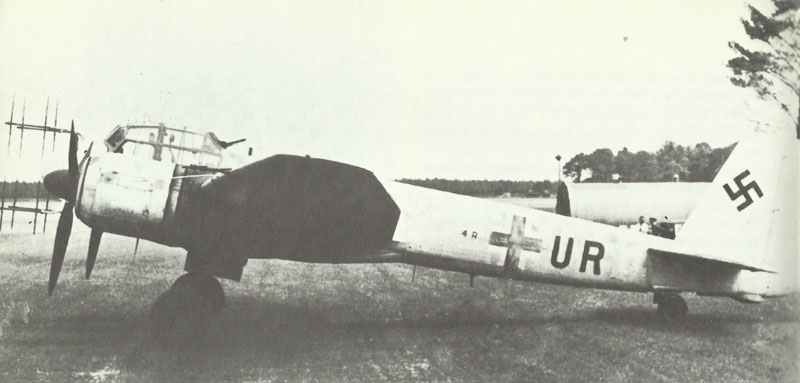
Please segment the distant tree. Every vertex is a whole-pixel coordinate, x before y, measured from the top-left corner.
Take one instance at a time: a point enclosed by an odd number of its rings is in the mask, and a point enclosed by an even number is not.
[[[582,175],[584,170],[589,168],[589,158],[583,153],[579,153],[566,162],[562,168],[563,170],[563,174],[567,177],[572,178],[574,182],[581,182]]]
[[[712,148],[708,143],[700,143],[693,146],[683,146],[667,140],[655,154],[645,151],[631,152],[628,148],[624,148],[613,155],[610,149],[603,148],[596,150],[589,155],[579,153],[564,165],[563,174],[572,178],[576,182],[608,182],[613,181],[612,174],[617,173],[623,182],[641,182],[672,181],[677,174],[681,181],[700,182],[708,182],[712,180],[732,150],[733,146],[722,148]],[[592,176],[587,179],[580,178],[587,169],[592,172]]]
[[[760,98],[772,100],[780,105],[781,109],[788,114],[795,124],[797,138],[800,138],[800,40],[798,10],[800,3],[796,0],[773,0],[776,10],[768,17],[751,5],[749,6],[750,14],[749,20],[742,20],[745,31],[751,39],[761,41],[770,47],[766,50],[751,50],[732,40],[728,45],[738,55],[728,61],[727,65],[732,71],[731,82],[736,86],[754,89]],[[797,101],[797,109],[794,117],[789,110],[789,101],[781,97],[782,92],[776,88],[776,82],[786,87]]]
[[[659,170],[658,162],[653,154],[645,151],[639,151],[634,154],[631,175],[628,181],[639,182],[652,182],[658,180]]]
[[[539,181],[534,183],[532,188],[529,192],[529,195],[537,197],[550,197],[556,193],[558,184],[545,179],[544,181]]]
[[[618,151],[614,159],[615,170],[620,176],[620,181],[628,181],[634,179],[634,166],[635,168],[634,159],[635,159],[634,154],[629,151],[627,147],[623,147],[623,150]]]
[[[589,155],[587,159],[588,163],[588,167],[592,173],[592,177],[586,182],[609,182],[612,180],[612,176],[615,172],[615,158],[613,152],[607,148],[600,148],[602,149],[597,149]]]
[[[689,160],[685,148],[671,141],[667,141],[656,153],[656,159],[659,169],[657,179],[663,181],[671,181],[677,175],[680,180],[685,180],[688,175],[688,170]]]
[[[9,200],[14,198],[21,199],[31,199],[36,198],[37,194],[42,199],[46,198],[53,199],[58,198],[51,195],[46,191],[41,182],[20,182],[6,181],[4,182],[0,182],[0,195],[9,204]]]
[[[709,167],[711,159],[711,154],[714,149],[706,142],[696,144],[693,148],[688,149],[688,176],[687,181],[696,182],[714,178],[709,176],[710,171]]]

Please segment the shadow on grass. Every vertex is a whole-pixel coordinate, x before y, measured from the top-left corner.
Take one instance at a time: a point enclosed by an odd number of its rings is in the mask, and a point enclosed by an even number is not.
[[[723,313],[693,313],[681,324],[661,323],[652,306],[640,306],[580,310],[566,315],[537,315],[532,308],[518,317],[510,317],[494,303],[488,308],[469,300],[441,307],[441,300],[427,304],[416,297],[401,299],[402,313],[392,316],[377,302],[360,302],[357,297],[344,297],[334,305],[292,304],[246,295],[228,297],[228,307],[212,322],[211,333],[182,349],[163,349],[149,338],[148,309],[106,310],[99,308],[73,315],[65,313],[42,319],[4,337],[3,343],[25,350],[39,350],[46,354],[64,352],[76,369],[86,368],[87,361],[99,359],[112,360],[123,372],[143,381],[237,381],[260,376],[270,369],[280,369],[285,374],[291,374],[310,361],[313,365],[354,365],[369,357],[369,353],[385,351],[403,342],[410,344],[424,343],[444,333],[457,335],[465,345],[482,342],[480,334],[494,330],[530,329],[535,337],[539,328],[558,326],[598,326],[632,327],[684,337],[724,337],[741,335],[741,325],[764,323],[796,322],[791,314],[780,311],[762,320],[752,315]],[[66,300],[72,302],[88,297],[76,296]],[[293,377],[302,381],[302,375]]]
[[[339,313],[352,309],[345,305],[330,307],[325,309],[279,303],[265,304],[254,298],[236,297],[214,324],[212,333],[183,350],[165,350],[143,339],[130,349],[124,359],[124,367],[135,374],[150,373],[156,380],[199,379],[212,381],[247,378],[259,375],[264,369],[273,368],[289,371],[299,368],[303,362],[311,360],[314,364],[323,363],[353,365],[368,353],[393,345],[379,344],[383,340],[397,344],[398,337],[413,343],[423,343],[441,333],[463,333],[463,343],[480,342],[480,336],[471,338],[492,329],[538,328],[561,325],[601,324],[615,326],[631,326],[680,336],[705,337],[737,336],[742,331],[729,325],[764,323],[764,321],[743,315],[707,314],[690,315],[685,322],[677,325],[660,322],[654,309],[639,307],[591,310],[583,311],[573,316],[535,316],[511,319],[469,307],[443,312],[427,317],[410,316],[402,319],[386,320],[380,318],[341,320]],[[795,320],[787,316],[771,319],[778,322]],[[376,339],[379,345],[371,344]]]

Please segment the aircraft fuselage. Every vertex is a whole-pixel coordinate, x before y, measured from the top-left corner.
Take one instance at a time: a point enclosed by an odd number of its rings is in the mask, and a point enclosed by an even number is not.
[[[214,174],[189,174],[180,166],[163,162],[134,160],[114,154],[88,158],[81,171],[76,208],[79,218],[91,226],[113,233],[144,238],[162,244],[218,253],[221,259],[280,258],[306,262],[347,263],[399,262],[477,275],[628,291],[694,291],[702,294],[732,296],[781,294],[779,284],[769,282],[775,275],[738,270],[722,273],[687,264],[663,263],[647,251],[652,248],[671,249],[676,241],[646,235],[633,231],[503,203],[442,192],[390,181],[380,182],[390,199],[400,210],[391,240],[379,253],[337,256],[310,255],[301,251],[279,252],[260,233],[252,238],[237,236],[244,232],[263,233],[251,226],[260,224],[252,216],[247,226],[235,227],[227,219],[227,209],[206,210],[206,200],[195,198],[193,193]],[[295,236],[297,241],[326,235],[326,231],[304,219],[296,229],[282,232]],[[198,221],[211,220],[210,230],[198,229]],[[236,252],[241,242],[250,242],[249,248]],[[345,241],[357,241],[361,239],[346,237]],[[231,242],[219,242],[231,238]]]
[[[603,288],[640,291],[650,290],[646,271],[647,245],[643,239],[649,239],[638,233],[601,225],[592,225],[591,230],[582,230],[583,222],[569,219],[569,224],[561,217],[531,209],[434,191],[397,183],[384,183],[388,191],[401,208],[402,213],[395,234],[395,248],[408,253],[412,263],[474,274],[575,285],[590,285]]]

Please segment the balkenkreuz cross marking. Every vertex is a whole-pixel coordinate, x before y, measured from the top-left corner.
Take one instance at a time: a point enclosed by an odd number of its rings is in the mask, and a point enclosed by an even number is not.
[[[525,237],[525,228],[526,218],[515,215],[512,220],[512,224],[510,234],[495,232],[491,232],[489,243],[495,246],[508,247],[505,263],[506,270],[517,270],[519,261],[523,250],[541,253],[542,244],[542,240],[538,238]]]

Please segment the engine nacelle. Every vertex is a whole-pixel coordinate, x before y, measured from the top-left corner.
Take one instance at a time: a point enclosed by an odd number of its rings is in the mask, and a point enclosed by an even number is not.
[[[139,159],[112,153],[107,153],[100,156],[90,157],[82,164],[76,198],[76,214],[83,222],[92,227],[107,232],[137,237],[172,246],[181,246],[187,235],[179,221],[178,211],[179,199],[183,197],[181,192],[184,188],[183,176],[187,168],[173,163]],[[209,173],[205,176],[201,173],[199,181],[213,175]]]

